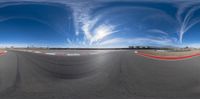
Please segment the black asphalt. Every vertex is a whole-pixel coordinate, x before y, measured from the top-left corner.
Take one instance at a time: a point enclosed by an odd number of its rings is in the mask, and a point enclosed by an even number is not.
[[[200,99],[200,57],[198,57],[191,59],[179,61],[167,61],[155,60],[135,55],[133,50],[127,51],[113,51],[105,53],[96,54],[92,55],[70,56],[56,56],[26,52],[18,51],[10,51],[4,56],[0,56],[0,99]],[[76,51],[82,53],[85,51]]]

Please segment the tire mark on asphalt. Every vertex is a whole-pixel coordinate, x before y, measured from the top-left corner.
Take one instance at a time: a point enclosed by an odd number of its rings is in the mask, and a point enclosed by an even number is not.
[[[81,73],[81,72],[73,74],[72,73],[68,73],[64,74],[65,73],[60,73],[53,71],[49,70],[45,68],[40,64],[30,57],[23,54],[23,57],[25,57],[32,63],[36,65],[36,67],[39,67],[34,69],[36,69],[36,70],[41,72],[42,69],[42,73],[47,74],[45,75],[49,76],[62,79],[79,79],[85,77],[90,76],[96,73],[98,71],[96,70],[89,70]],[[52,64],[48,64],[50,65],[54,65],[58,66],[60,65],[53,63],[55,64],[50,63]],[[66,64],[65,66],[67,66]],[[77,68],[79,68],[78,66]]]

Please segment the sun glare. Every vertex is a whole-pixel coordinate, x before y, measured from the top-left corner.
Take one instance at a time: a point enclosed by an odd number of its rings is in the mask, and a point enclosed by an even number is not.
[[[110,25],[102,25],[98,27],[94,30],[94,35],[92,39],[91,38],[91,43],[98,42],[102,40],[106,37],[116,32],[114,29],[115,29],[114,26]]]

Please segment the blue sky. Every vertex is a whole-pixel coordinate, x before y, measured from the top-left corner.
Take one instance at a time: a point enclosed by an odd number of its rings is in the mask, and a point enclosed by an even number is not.
[[[33,46],[64,47],[126,47],[130,45],[167,46],[187,46],[200,47],[200,8],[200,2],[196,1],[172,0],[171,1],[165,0],[160,1],[156,0],[126,0],[122,1],[114,0],[90,0],[86,1],[82,0],[60,0],[56,1],[34,0],[0,0],[0,46],[28,46],[35,45]]]

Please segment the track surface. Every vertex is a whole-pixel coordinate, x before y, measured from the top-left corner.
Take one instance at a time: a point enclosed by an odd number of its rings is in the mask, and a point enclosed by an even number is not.
[[[57,56],[41,54],[26,52],[12,51],[8,51],[6,55],[0,57],[0,99],[200,99],[200,57],[196,57],[191,59],[178,61],[165,61],[149,59],[138,55],[134,54],[134,51],[111,51],[104,53],[93,54],[89,55],[86,54],[78,56]],[[90,51],[75,51],[78,53],[90,53]]]

